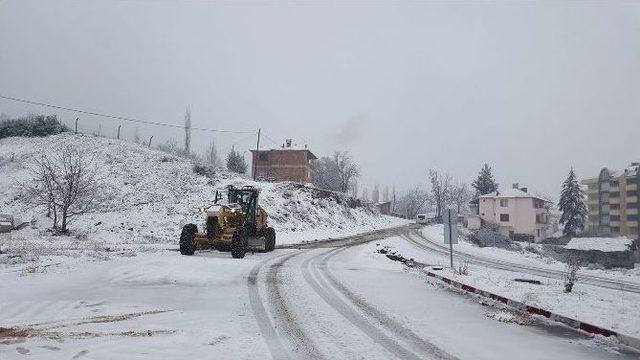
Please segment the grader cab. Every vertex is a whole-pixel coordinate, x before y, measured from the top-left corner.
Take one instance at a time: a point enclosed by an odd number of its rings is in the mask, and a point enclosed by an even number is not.
[[[196,224],[188,224],[183,227],[180,239],[180,253],[184,255],[193,255],[196,250],[215,249],[221,251],[230,251],[233,258],[243,258],[247,251],[270,251],[274,250],[276,238],[275,230],[267,225],[267,213],[258,205],[259,189],[249,186],[238,188],[229,185],[226,189],[226,202],[224,202],[224,194],[216,190],[214,204],[207,208],[198,209],[205,214],[204,232],[199,232]]]

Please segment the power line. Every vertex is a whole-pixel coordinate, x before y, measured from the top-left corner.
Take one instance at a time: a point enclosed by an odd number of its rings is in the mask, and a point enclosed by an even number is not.
[[[101,117],[125,121],[167,127],[185,129],[185,126],[165,123],[149,121],[113,115],[99,113],[73,108],[67,107],[24,99],[6,96],[0,94],[0,98],[13,101],[18,102],[63,110]],[[254,134],[256,131],[228,130],[191,127],[192,130],[226,133],[247,134]]]

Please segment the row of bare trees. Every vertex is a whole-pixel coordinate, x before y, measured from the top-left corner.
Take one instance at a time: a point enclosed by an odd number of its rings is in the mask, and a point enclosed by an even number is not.
[[[395,212],[408,218],[414,218],[417,214],[422,212],[433,211],[439,220],[444,209],[448,207],[452,207],[456,209],[458,213],[463,213],[467,211],[468,204],[471,200],[473,194],[468,185],[463,182],[455,182],[451,175],[432,169],[428,171],[428,190],[418,186],[411,188],[399,199],[395,205]]]

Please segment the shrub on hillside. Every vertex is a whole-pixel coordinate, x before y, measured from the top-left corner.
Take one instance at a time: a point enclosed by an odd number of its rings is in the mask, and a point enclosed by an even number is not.
[[[39,137],[58,134],[69,130],[68,128],[58,120],[56,115],[50,115],[45,117],[44,115],[29,115],[27,116],[5,120],[0,123],[0,139],[8,137],[20,136],[21,137]]]

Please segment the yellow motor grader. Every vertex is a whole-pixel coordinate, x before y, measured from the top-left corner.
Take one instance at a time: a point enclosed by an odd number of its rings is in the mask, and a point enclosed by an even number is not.
[[[229,185],[226,189],[227,199],[226,203],[222,204],[223,194],[216,190],[214,204],[206,208],[198,209],[206,214],[204,232],[198,232],[198,227],[194,224],[188,224],[183,227],[180,239],[180,253],[184,255],[193,255],[196,250],[211,249],[222,251],[230,251],[233,258],[243,258],[248,250],[253,251],[274,251],[276,236],[275,230],[267,225],[267,214],[258,204],[259,189],[249,186],[238,188]]]

